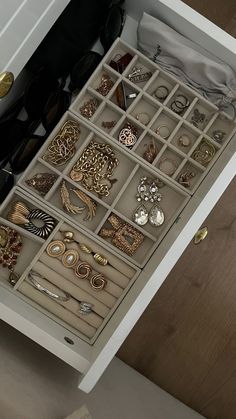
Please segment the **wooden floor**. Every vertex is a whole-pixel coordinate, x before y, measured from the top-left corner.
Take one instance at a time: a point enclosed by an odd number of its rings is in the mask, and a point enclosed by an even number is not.
[[[176,397],[202,414],[209,419],[236,419],[236,414],[236,178],[228,188],[204,224],[208,226],[209,236],[199,245],[190,244],[177,264],[170,274],[121,348],[118,355],[121,359]],[[236,1],[203,1],[189,0],[185,2],[197,9],[202,13],[205,6],[205,15],[225,27],[230,27],[236,15]],[[206,5],[212,5],[212,10],[206,10]],[[236,23],[233,27],[236,35]]]

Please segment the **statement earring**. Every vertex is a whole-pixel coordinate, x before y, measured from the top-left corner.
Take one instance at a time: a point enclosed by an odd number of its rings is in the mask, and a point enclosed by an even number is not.
[[[102,290],[106,286],[107,282],[104,277],[101,273],[97,273],[93,275],[89,278],[92,273],[92,267],[88,263],[84,261],[80,261],[80,256],[77,250],[73,249],[66,249],[66,245],[63,241],[59,240],[55,240],[48,244],[46,251],[50,257],[57,258],[61,257],[61,261],[63,265],[67,268],[73,268],[76,276],[80,279],[89,279],[90,286],[95,290]]]
[[[146,177],[140,178],[140,182],[137,188],[137,193],[136,197],[137,201],[141,203],[136,209],[133,215],[133,220],[137,225],[142,226],[146,225],[149,222],[152,226],[156,227],[161,226],[164,222],[165,217],[162,208],[156,203],[161,201],[162,195],[159,193],[158,180],[154,180]],[[149,212],[146,207],[141,201],[155,203]]]

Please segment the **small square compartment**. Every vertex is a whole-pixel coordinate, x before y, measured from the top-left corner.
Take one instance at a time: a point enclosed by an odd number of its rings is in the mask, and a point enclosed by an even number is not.
[[[93,123],[98,127],[104,131],[106,133],[110,133],[116,126],[119,122],[122,116],[122,115],[116,108],[106,104],[104,108],[98,113],[94,119]]]
[[[102,102],[102,99],[99,98],[91,93],[87,91],[86,91],[84,95],[78,97],[77,101],[76,99],[73,106],[75,111],[87,120],[91,120],[92,121]],[[87,105],[88,109],[86,110]]]
[[[174,94],[174,95],[170,97],[166,105],[169,108],[178,115],[182,116],[183,117],[194,99],[192,92],[187,89],[180,87]]]
[[[104,97],[110,96],[108,95],[114,90],[114,86],[118,78],[118,77],[106,68],[102,68],[102,69],[96,76],[91,83],[90,87],[95,90],[98,94]]]
[[[29,235],[27,231],[22,229],[15,225],[14,228],[15,231],[20,234],[22,242],[22,248],[16,260],[16,264],[14,267],[14,271],[20,278],[24,272],[28,267],[40,249],[42,245],[39,241],[35,235],[36,239],[32,236]],[[12,289],[9,283],[9,278],[10,272],[7,267],[3,267],[1,263],[0,268],[0,282],[8,286]],[[12,225],[8,223],[4,220],[0,218],[0,222],[4,227],[8,227],[12,228]]]
[[[46,166],[37,161],[33,167],[24,177],[21,181],[23,187],[27,189],[31,193],[32,193],[37,196],[44,197],[50,190],[58,179],[58,174],[57,174],[52,170],[51,170]],[[42,174],[48,176],[49,175],[47,180],[47,176],[44,181],[43,177],[39,176],[40,175]],[[34,183],[38,184],[38,188],[34,187]],[[31,185],[26,182],[30,180],[31,180]],[[37,174],[37,178],[33,179]]]
[[[187,162],[177,175],[176,174],[175,180],[188,191],[190,191],[194,189],[201,180],[202,176],[203,176],[204,170],[202,170],[189,162]]]
[[[129,67],[128,70],[125,71],[125,75],[128,80],[133,84],[137,86],[141,89],[145,88],[144,87],[149,81],[152,78],[156,71],[156,67],[150,61],[143,58],[138,58],[135,62],[133,66]],[[142,80],[140,80],[140,76],[144,75],[142,76],[144,76]]]
[[[191,158],[203,167],[206,167],[212,163],[215,159],[215,158],[220,146],[216,143],[217,144],[213,144],[210,140],[206,138],[202,138],[198,145],[197,144],[191,155]]]
[[[12,218],[9,220],[12,224],[17,226],[20,229],[27,232],[30,235],[38,240],[42,241],[47,239],[54,230],[58,222],[58,220],[55,216],[50,214],[50,209],[46,207],[46,208],[42,205],[34,202],[30,197],[26,198],[22,193],[15,190],[6,200],[3,205],[1,216],[2,217],[8,220],[9,213],[12,217],[13,204],[19,202],[26,206],[29,212],[36,209],[49,216],[54,220],[54,225],[47,224],[48,220],[44,221],[41,217],[40,213],[31,218],[30,220],[32,224],[37,227],[41,227],[45,225],[49,225],[50,232],[48,231],[47,237],[43,237],[37,234],[33,231],[26,229],[23,224],[19,224],[14,222]],[[14,210],[14,218],[17,212],[17,223],[20,215],[25,217],[25,212],[18,210]]]
[[[121,45],[118,44],[115,48],[114,50],[113,48],[107,58],[106,63],[108,65],[116,71],[121,74],[122,74],[135,58],[135,55],[132,50],[130,50],[127,46]],[[118,63],[118,68],[113,64]],[[121,64],[120,61],[119,61],[121,58]]]
[[[139,121],[142,125],[147,126],[153,118],[156,113],[158,112],[159,108],[159,106],[154,102],[143,96],[143,97],[139,99],[139,100],[132,110],[131,115]]]
[[[114,104],[120,108],[125,111],[129,109],[130,106],[139,94],[139,91],[129,83],[126,83],[125,81],[121,81],[123,82],[120,82],[111,96],[110,99]]]
[[[65,213],[65,216],[71,218],[75,222],[86,227],[88,229],[94,231],[104,217],[106,213],[107,209],[97,202],[86,193],[78,187],[69,182],[68,180],[62,180],[52,195],[49,199],[50,204],[54,205],[57,208]],[[84,208],[84,210],[78,213],[74,214],[66,209],[63,205],[61,197],[61,189],[65,184],[67,192],[68,190],[70,200],[69,207],[72,210],[76,210],[70,206],[70,204],[80,208]],[[95,215],[90,219],[86,220],[88,213],[88,206],[83,201],[84,195],[87,195],[87,198],[91,198],[95,206]],[[81,199],[74,191],[76,189],[81,195]],[[90,207],[92,202],[90,200]]]
[[[172,217],[177,216],[185,199],[184,195],[174,188],[162,183],[157,192],[161,195],[161,201],[154,202],[146,201],[137,201],[138,187],[143,177],[145,177],[151,181],[158,182],[159,177],[151,174],[142,168],[137,172],[135,177],[130,181],[116,205],[115,210],[125,216],[135,224],[134,217],[134,213],[140,206],[144,206],[147,212],[147,216],[150,216],[150,213],[154,206],[158,206],[163,210],[164,216],[164,222],[159,226],[154,226],[148,221],[144,226],[138,226],[154,237],[158,238],[163,231],[164,230],[169,228],[168,224]]]
[[[182,162],[183,161],[183,157],[179,155],[179,154],[168,147],[160,157],[159,157],[157,162],[154,162],[154,165],[162,172],[166,175],[170,177],[173,177],[178,168]]]
[[[64,120],[62,120],[62,123],[60,127],[54,135],[49,137],[51,141],[47,142],[47,147],[44,147],[44,151],[40,156],[41,159],[45,161],[50,165],[53,167],[55,167],[58,171],[62,172],[69,163],[74,156],[76,152],[81,146],[90,133],[90,131],[81,121],[75,120],[71,117],[70,116]],[[71,157],[63,164],[55,164],[50,161],[51,160],[47,158],[47,150],[50,146],[54,139],[58,135],[60,135],[61,130],[64,125],[67,121],[67,120],[71,120],[77,124],[79,128],[80,132],[79,136],[78,141],[76,141],[74,148],[74,153],[71,153]]]
[[[171,140],[171,143],[181,151],[186,154],[190,151],[196,141],[197,141],[199,134],[195,131],[190,128],[185,124],[183,123],[175,134]]]
[[[136,147],[134,145],[133,151],[147,162],[151,164],[152,164],[155,159],[160,152],[164,144],[162,141],[149,134],[146,134],[138,143]]]
[[[214,116],[217,110],[217,108],[213,106],[211,106],[199,100],[194,106],[190,113],[187,117],[187,120],[194,126],[198,129],[202,131],[204,130]]]
[[[175,118],[171,114],[164,110],[157,117],[151,127],[151,130],[155,132],[158,135],[165,140],[169,138],[179,122],[179,120]]]
[[[141,234],[143,236],[143,240],[142,242],[134,253],[133,255],[128,254],[120,249],[112,243],[112,238],[107,237],[107,238],[102,237],[102,239],[106,242],[107,242],[116,250],[118,249],[125,256],[127,256],[131,258],[137,262],[138,264],[142,264],[152,249],[154,245],[154,241],[142,233],[131,224],[130,224],[133,229],[138,232],[137,233],[137,237]],[[111,231],[115,231],[110,222],[109,223],[109,218],[110,216],[114,216],[120,220],[122,224],[122,225],[126,224],[130,225],[125,221],[121,218],[122,217],[112,213],[105,222],[97,235],[100,237],[102,236],[100,234],[102,229],[110,230]],[[129,236],[124,234],[125,233],[122,229],[122,235],[125,236],[129,243],[131,244],[133,243],[133,239],[129,238]]]
[[[143,129],[137,124],[134,121],[127,118],[119,125],[119,126],[114,132],[112,136],[122,145],[126,148],[128,149],[132,149],[135,144],[138,140],[138,138],[142,135],[143,131]],[[129,125],[133,127],[134,129],[134,130],[131,134],[133,135],[133,139],[134,143],[133,144],[129,146],[124,144],[120,138],[120,135],[122,131],[123,130],[129,126]]]
[[[219,114],[210,127],[207,132],[207,135],[213,139],[220,146],[226,143],[232,136],[235,132],[236,128],[236,122],[231,119],[224,114]]]
[[[162,103],[166,100],[173,89],[176,85],[176,81],[163,72],[161,71],[160,71],[155,78],[148,87],[147,89],[147,93],[148,93],[156,100]]]
[[[114,170],[113,175],[112,173],[109,183],[112,185],[107,196],[97,194],[95,191],[91,190],[91,194],[96,196],[105,202],[111,204],[116,197],[127,178],[130,174],[134,168],[136,164],[133,160],[129,158],[124,154],[120,152],[120,150],[106,142],[105,140],[98,135],[93,134],[93,135],[90,141],[86,146],[86,147],[82,148],[77,156],[76,160],[73,161],[73,165],[69,166],[66,171],[68,178],[70,178],[70,174],[74,166],[82,155],[88,145],[90,145],[92,141],[101,144],[107,144],[113,151],[115,156],[118,160],[118,166]],[[82,182],[73,180],[77,183],[78,182],[78,186],[83,186],[85,190],[86,188]],[[104,173],[104,167],[103,167],[101,173]],[[107,169],[107,162],[106,167]]]

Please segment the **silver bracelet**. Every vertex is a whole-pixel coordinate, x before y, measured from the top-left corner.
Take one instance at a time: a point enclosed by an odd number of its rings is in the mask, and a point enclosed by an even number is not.
[[[60,290],[64,295],[58,295],[52,292],[40,284],[34,277],[45,279],[44,277],[43,277],[39,274],[33,271],[31,271],[30,273],[29,271],[28,277],[33,286],[39,291],[45,294],[51,298],[55,300],[66,302],[67,301],[70,299],[70,295],[64,291]]]

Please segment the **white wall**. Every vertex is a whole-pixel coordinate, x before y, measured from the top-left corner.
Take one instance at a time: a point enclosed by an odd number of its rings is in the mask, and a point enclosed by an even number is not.
[[[90,394],[83,393],[77,389],[78,373],[60,360],[3,322],[0,322],[0,419],[62,419],[78,409],[85,403],[94,419],[198,419],[202,417],[172,397],[116,358],[112,362],[95,388]]]

